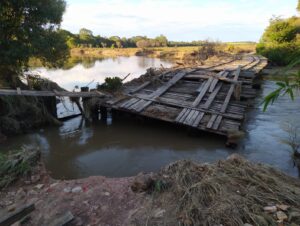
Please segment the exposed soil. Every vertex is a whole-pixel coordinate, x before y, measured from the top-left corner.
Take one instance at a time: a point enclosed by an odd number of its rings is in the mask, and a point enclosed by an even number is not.
[[[264,165],[251,163],[238,156],[232,156],[215,164],[199,164],[194,162],[182,160],[169,165],[156,174],[140,174],[135,177],[121,178],[109,178],[98,176],[68,181],[51,179],[43,169],[41,164],[29,180],[24,178],[14,185],[2,191],[0,195],[0,203],[1,207],[12,211],[21,204],[33,202],[36,208],[30,215],[30,219],[22,225],[48,225],[55,220],[69,211],[73,214],[74,219],[69,225],[109,225],[113,226],[124,225],[136,226],[141,225],[222,225],[226,226],[245,225],[263,225],[294,226],[300,224],[300,180],[292,178],[270,167]]]
[[[100,176],[96,176],[83,179],[63,181],[64,180],[54,180],[44,174],[37,174],[31,178],[38,178],[38,181],[27,181],[19,182],[13,186],[1,192],[0,197],[0,207],[12,211],[19,206],[31,203],[35,203],[35,209],[30,215],[30,219],[21,225],[48,225],[56,219],[60,217],[69,211],[73,214],[74,218],[70,225],[129,225],[131,217],[135,210],[141,206],[144,194],[136,194],[131,191],[130,186],[135,178],[108,178]]]

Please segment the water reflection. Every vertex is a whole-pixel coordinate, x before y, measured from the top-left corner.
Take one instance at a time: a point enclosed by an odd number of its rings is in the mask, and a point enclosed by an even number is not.
[[[63,68],[59,69],[44,68],[40,67],[31,70],[35,73],[37,73],[52,80],[68,90],[72,90],[76,85],[81,86],[85,86],[89,83],[94,80],[94,83],[91,84],[91,87],[95,87],[96,82],[103,83],[105,78],[109,76],[116,76],[123,77],[130,73],[131,75],[129,76],[127,81],[137,77],[146,72],[146,69],[150,67],[159,67],[162,65],[165,67],[172,67],[172,62],[155,58],[142,57],[138,56],[132,56],[130,57],[104,58],[100,59],[86,57],[82,58],[70,58]]]

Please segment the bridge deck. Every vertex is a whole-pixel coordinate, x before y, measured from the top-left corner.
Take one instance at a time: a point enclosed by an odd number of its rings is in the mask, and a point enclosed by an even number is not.
[[[177,69],[151,79],[141,84],[129,85],[125,91],[124,97],[106,102],[105,106],[119,111],[123,111],[173,123],[179,124],[197,129],[227,136],[230,134],[240,130],[248,104],[246,100],[255,98],[256,94],[256,90],[252,88],[254,78],[267,65],[267,60],[256,56],[250,56],[239,60],[235,60],[215,65],[211,65],[185,69]]]

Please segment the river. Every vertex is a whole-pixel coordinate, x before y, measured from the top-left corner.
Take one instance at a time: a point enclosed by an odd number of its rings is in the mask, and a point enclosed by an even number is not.
[[[145,172],[156,171],[170,162],[182,159],[189,159],[202,162],[212,162],[225,158],[231,154],[237,153],[252,161],[266,163],[275,167],[293,176],[298,176],[298,169],[294,167],[289,146],[282,141],[290,135],[285,128],[287,123],[300,126],[300,99],[298,94],[295,101],[291,102],[288,97],[282,97],[274,104],[269,107],[267,112],[263,112],[261,104],[263,97],[276,87],[272,79],[264,78],[262,82],[262,88],[258,95],[253,107],[249,110],[245,124],[246,135],[235,150],[226,148],[224,139],[210,135],[195,136],[184,130],[177,130],[171,125],[162,123],[144,122],[132,120],[114,120],[110,126],[102,122],[87,124],[79,117],[66,121],[60,128],[46,128],[24,135],[17,136],[0,145],[1,149],[8,150],[26,144],[40,147],[42,153],[42,157],[48,170],[54,178],[65,179],[81,178],[93,175],[102,175],[112,177],[132,176],[142,171]],[[115,59],[96,60],[87,67],[79,62],[75,66],[65,69],[51,69],[41,68],[35,69],[42,75],[50,78],[65,88],[71,90],[77,85],[81,86],[90,83],[103,82],[106,76],[124,76],[131,72],[129,80],[145,72],[148,67],[164,65],[164,67],[171,66],[171,62],[155,59],[142,57],[119,57]]]

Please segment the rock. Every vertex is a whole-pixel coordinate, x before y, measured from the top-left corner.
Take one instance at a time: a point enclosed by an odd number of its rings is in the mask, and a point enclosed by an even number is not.
[[[135,178],[131,186],[132,191],[135,192],[143,192],[148,191],[152,189],[153,189],[155,182],[152,175],[148,174],[140,173]]]
[[[23,188],[21,188],[17,191],[16,195],[18,199],[23,199],[26,195],[25,190],[24,192]]]
[[[261,216],[257,215],[255,216],[255,220],[257,223],[257,225],[262,226],[269,226],[269,224],[265,218]]]
[[[104,192],[105,197],[106,196],[110,196],[110,193],[108,192]]]
[[[288,205],[280,204],[281,205],[276,205],[277,208],[283,211],[287,211],[289,207]]]
[[[254,226],[251,224],[245,223],[244,226]]]
[[[156,210],[155,209],[153,216],[154,214],[154,218],[159,218],[163,217],[163,216],[166,211],[164,209],[160,209],[160,208]]]
[[[76,187],[75,187],[71,190],[73,194],[74,193],[79,193],[83,191],[82,188],[83,187],[78,186]]]
[[[14,202],[10,200],[6,201],[4,201],[4,205],[7,206],[9,206],[13,204]]]
[[[57,181],[56,183],[52,183],[50,186],[50,188],[52,188],[56,186],[57,185],[58,185]]]
[[[38,193],[34,190],[30,190],[28,193],[28,195],[37,195]]]
[[[38,182],[40,179],[40,175],[32,175],[31,178],[31,182],[34,183]]]
[[[288,221],[291,222],[289,221],[294,221],[296,219],[300,219],[300,212],[292,211],[294,212],[289,213]]]
[[[38,184],[35,186],[36,187],[34,188],[41,189],[44,187],[44,184]]]
[[[277,207],[275,206],[267,206],[263,208],[265,212],[270,213],[275,213],[277,211]]]
[[[70,187],[66,187],[66,189],[65,187],[63,191],[66,193],[70,193],[72,189]]]
[[[276,213],[277,219],[281,222],[282,222],[288,219],[288,217],[283,211],[279,211]]]
[[[11,212],[15,210],[16,209],[16,205],[14,204],[15,205],[10,205],[7,209],[8,212]]]

